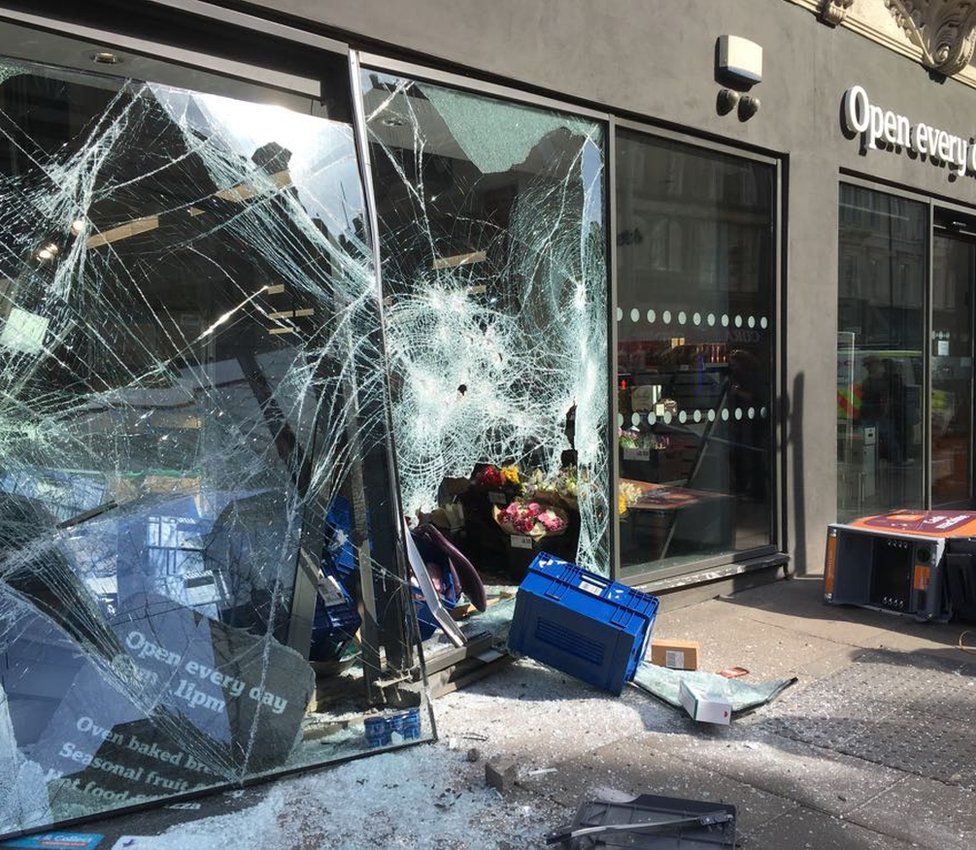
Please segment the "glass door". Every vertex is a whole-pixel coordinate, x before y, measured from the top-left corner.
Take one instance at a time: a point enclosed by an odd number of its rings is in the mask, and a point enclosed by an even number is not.
[[[973,284],[976,265],[976,240],[961,233],[947,233],[933,237],[932,320],[931,347],[931,499],[933,508],[968,507],[972,505],[973,491],[972,449],[973,423],[972,367],[973,363]]]

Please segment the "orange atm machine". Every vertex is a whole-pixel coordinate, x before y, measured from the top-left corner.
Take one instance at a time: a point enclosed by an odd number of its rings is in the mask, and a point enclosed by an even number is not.
[[[833,524],[828,527],[824,577],[824,596],[827,603],[855,605],[910,615],[921,621],[946,621],[955,615],[967,619],[976,619],[976,511],[924,511],[900,510],[891,513],[859,519],[848,524]]]

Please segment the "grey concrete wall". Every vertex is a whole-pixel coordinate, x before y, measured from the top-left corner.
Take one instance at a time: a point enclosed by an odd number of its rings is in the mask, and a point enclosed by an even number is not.
[[[963,136],[976,129],[976,91],[953,81],[936,83],[922,67],[847,30],[826,28],[809,12],[782,0],[415,0],[406,3],[387,0],[269,0],[257,4],[451,63],[596,104],[784,154],[788,161],[785,321],[788,544],[799,571],[821,569],[825,525],[835,518],[835,338],[837,315],[837,205],[839,168],[848,169],[960,202],[976,204],[976,178],[968,176],[950,183],[945,170],[898,153],[876,151],[862,157],[858,143],[843,136],[839,119],[842,93],[853,83],[865,85],[874,103]],[[760,113],[747,122],[717,114],[713,51],[717,36],[727,33],[748,37],[764,46],[764,81],[752,91],[763,100]]]

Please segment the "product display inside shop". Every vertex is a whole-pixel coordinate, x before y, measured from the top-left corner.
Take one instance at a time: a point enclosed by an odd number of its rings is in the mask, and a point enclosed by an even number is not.
[[[379,301],[347,87],[326,92],[325,103],[268,96],[256,86],[212,79],[218,95],[170,84],[166,65],[152,83],[13,60],[0,63],[0,383],[0,836],[294,769],[430,737],[433,731],[418,663],[416,622],[397,554],[400,509],[392,476]],[[336,79],[349,79],[345,57],[336,57]]]

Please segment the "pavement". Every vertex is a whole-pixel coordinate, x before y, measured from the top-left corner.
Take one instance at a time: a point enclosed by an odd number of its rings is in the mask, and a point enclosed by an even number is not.
[[[976,837],[976,656],[957,648],[964,624],[921,624],[893,615],[824,605],[818,578],[796,578],[679,608],[665,596],[654,634],[700,641],[702,670],[744,666],[755,680],[795,675],[799,680],[774,702],[721,727],[703,725],[632,686],[616,699],[525,659],[470,687],[434,702],[439,741],[202,799],[190,806],[124,815],[84,827],[105,834],[108,849],[120,835],[155,835],[153,850],[406,847],[509,850],[542,846],[545,833],[570,820],[578,804],[601,788],[728,802],[737,806],[740,845],[746,848],[929,848],[933,850],[973,850]],[[485,785],[485,764],[514,764],[519,778],[503,793]]]

